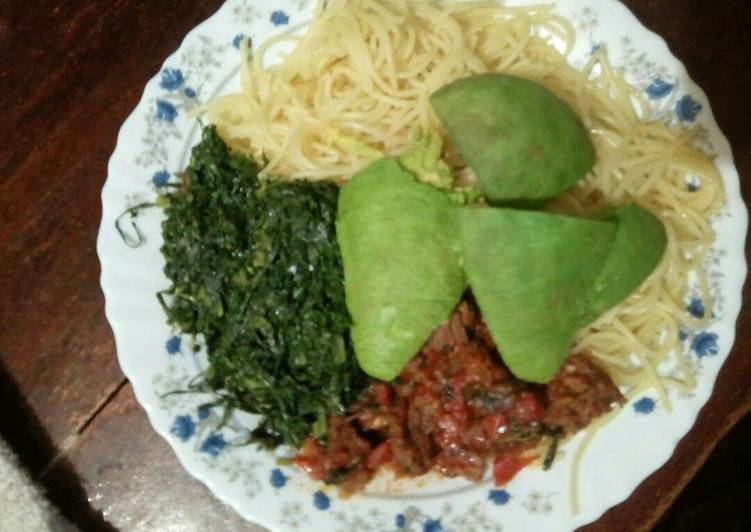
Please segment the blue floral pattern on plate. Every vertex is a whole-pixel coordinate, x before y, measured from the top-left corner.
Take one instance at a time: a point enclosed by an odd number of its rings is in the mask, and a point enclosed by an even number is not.
[[[174,105],[168,101],[164,100],[157,100],[156,105],[156,115],[157,119],[167,122],[173,122],[177,116],[178,112]]]
[[[281,10],[277,10],[271,13],[270,20],[275,26],[279,26],[288,24],[289,20],[289,16],[285,12]]]
[[[213,433],[200,444],[199,450],[214,457],[218,457],[227,444],[222,433]]]
[[[650,99],[655,100],[663,98],[669,95],[674,88],[674,84],[668,82],[658,77],[653,80],[651,84],[647,87],[646,91]]]
[[[704,317],[705,313],[705,308],[703,300],[698,298],[692,298],[687,308],[688,312],[693,316],[700,319]]]
[[[168,91],[173,91],[178,89],[184,82],[184,78],[181,70],[176,68],[165,68],[162,72],[161,80],[159,86]]]
[[[331,501],[328,495],[323,492],[319,490],[313,496],[313,504],[317,509],[322,510],[328,510],[331,505]]]
[[[165,348],[168,354],[173,355],[180,352],[181,346],[182,341],[180,336],[174,335],[169,338],[165,344]],[[156,174],[154,180],[156,184]],[[162,184],[166,183],[166,180],[162,183]]]
[[[640,414],[649,414],[653,412],[656,404],[654,399],[648,397],[644,397],[633,403],[633,407],[634,411]]]
[[[675,111],[679,120],[687,122],[693,122],[699,113],[703,108],[702,104],[697,101],[690,95],[684,95],[676,104]]]
[[[160,187],[166,185],[170,178],[170,173],[166,170],[161,170],[154,173],[152,177],[152,182],[156,187]],[[170,346],[167,347],[168,352],[170,352]],[[177,349],[179,352],[179,343]]]
[[[705,331],[700,331],[694,338],[691,345],[692,348],[696,353],[698,357],[716,356],[719,352],[718,341],[718,336],[716,333]]]
[[[489,500],[496,505],[500,506],[504,505],[508,503],[510,499],[510,494],[506,490],[502,489],[489,490],[488,497]]]
[[[246,36],[243,34],[238,34],[233,38],[232,43],[232,45],[237,49],[239,49],[242,41]]]
[[[174,435],[179,439],[184,442],[190,439],[196,432],[196,426],[190,415],[180,415],[176,416],[170,431]]]
[[[273,487],[278,489],[283,487],[286,485],[288,478],[279,468],[276,468],[271,471],[270,478],[270,482]]]

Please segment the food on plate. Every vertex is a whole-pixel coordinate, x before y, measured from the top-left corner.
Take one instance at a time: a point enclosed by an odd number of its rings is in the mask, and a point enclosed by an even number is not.
[[[430,96],[430,105],[456,145],[459,153],[477,177],[485,196],[492,202],[522,201],[529,203],[553,198],[571,187],[591,169],[594,157],[594,150],[587,131],[571,108],[549,90],[535,82],[519,77],[496,73],[468,76],[444,86]]]
[[[623,70],[610,66],[607,46],[595,46],[576,67],[569,64],[569,54],[578,40],[571,22],[546,5],[506,6],[493,2],[335,1],[319,3],[305,34],[283,33],[251,49],[247,41],[241,42],[240,91],[214,99],[202,108],[231,148],[264,162],[262,172],[283,179],[332,179],[342,183],[380,157],[403,155],[420,132],[438,131],[443,139],[442,157],[460,186],[473,185],[473,174],[451,144],[430,106],[430,96],[447,84],[470,75],[499,72],[537,82],[569,105],[587,130],[595,153],[593,168],[568,191],[544,205],[544,210],[590,218],[607,208],[634,201],[658,217],[666,229],[668,244],[662,262],[636,293],[577,333],[571,353],[590,352],[632,396],[653,389],[666,410],[672,409],[668,390],[688,392],[695,386],[694,375],[683,354],[679,330],[702,328],[710,318],[713,299],[703,268],[715,236],[709,221],[725,203],[721,177],[712,160],[697,147],[702,131],[676,119],[674,114],[654,109],[643,87],[629,83]],[[704,314],[685,311],[689,299],[703,301]],[[280,58],[274,55],[276,44],[291,43],[294,48]],[[669,375],[658,369],[665,365],[676,366]]]
[[[335,0],[320,3],[305,34],[281,34],[252,51],[246,39],[241,44],[241,92],[219,97],[201,108],[210,122],[180,185],[163,195],[166,272],[173,286],[161,295],[171,323],[186,333],[204,335],[210,363],[194,389],[215,392],[217,404],[263,415],[249,439],[272,446],[282,443],[298,447],[296,462],[315,478],[340,485],[346,494],[363,488],[382,464],[404,477],[431,471],[478,480],[492,461],[495,481],[502,485],[530,460],[552,461],[558,439],[586,428],[589,438],[617,403],[654,388],[666,409],[671,408],[667,389],[690,390],[695,382],[678,340],[678,327],[699,325],[708,319],[685,312],[685,298],[697,293],[708,310],[712,302],[702,265],[714,237],[709,221],[724,202],[721,179],[712,161],[695,146],[697,133],[656,114],[638,89],[608,63],[606,49],[595,50],[580,69],[566,62],[576,37],[569,22],[545,6],[506,7],[492,2],[421,2],[413,0]],[[263,60],[276,44],[286,41],[296,44],[278,63]],[[675,366],[669,375],[660,369],[666,362]]]
[[[558,370],[568,353],[577,331],[620,302],[640,286],[660,262],[666,245],[663,225],[645,209],[630,203],[615,210],[611,216],[598,221],[540,212],[532,212],[509,209],[472,208],[462,210],[461,223],[464,268],[484,318],[506,365],[519,378],[533,382],[547,382]]]
[[[229,152],[213,127],[206,127],[201,142],[193,148],[191,160],[182,177],[182,183],[161,196],[160,203],[166,216],[162,228],[166,275],[172,286],[159,294],[170,323],[186,333],[203,335],[210,366],[193,384],[194,391],[217,391],[215,404],[261,414],[264,420],[250,433],[250,439],[272,447],[279,444],[298,445],[311,433],[323,436],[329,412],[343,412],[366,382],[354,359],[349,338],[350,319],[345,304],[342,265],[334,228],[339,187],[331,183],[259,181],[257,165],[244,155]]]
[[[417,352],[436,327],[446,320],[467,287],[458,246],[458,220],[454,202],[443,192],[429,185],[420,183],[394,159],[383,159],[370,165],[343,187],[340,197],[337,225],[337,237],[340,244],[344,267],[347,305],[353,319],[352,336],[359,365],[371,376],[390,381]]]
[[[342,252],[348,308],[353,319],[352,337],[359,364],[368,375],[389,381],[395,377],[423,343],[430,332],[445,320],[469,283],[506,365],[516,377],[533,382],[547,382],[557,371],[579,329],[625,298],[644,281],[661,259],[667,241],[661,223],[647,211],[630,203],[598,221],[542,212],[490,207],[486,205],[460,205],[445,193],[419,181],[393,159],[381,159],[354,176],[342,189],[337,224],[337,236]]]
[[[312,437],[305,442],[294,461],[314,478],[338,485],[345,494],[362,489],[381,467],[388,467],[398,476],[413,476],[433,471],[449,477],[462,476],[474,481],[482,480],[490,460],[494,482],[505,485],[522,467],[538,458],[538,447],[545,435],[557,437],[576,432],[623,398],[608,376],[585,355],[571,356],[559,373],[545,385],[526,383],[515,378],[502,363],[489,333],[471,296],[467,294],[453,311],[449,319],[436,329],[420,351],[391,383],[373,381],[345,415],[335,415],[329,420],[330,436],[324,444]]]
[[[242,154],[231,154],[213,127],[206,127],[179,186],[162,195],[165,271],[173,286],[160,294],[171,323],[185,332],[204,335],[210,364],[195,387],[218,391],[217,403],[263,415],[261,423],[250,434],[250,439],[271,447],[283,443],[298,447],[307,435],[326,445],[305,442],[297,462],[327,481],[342,480],[344,493],[357,487],[376,470],[375,452],[400,475],[415,475],[434,469],[446,475],[462,475],[476,480],[489,455],[495,457],[495,481],[533,459],[523,455],[547,436],[564,433],[555,420],[542,423],[548,408],[557,409],[535,382],[547,382],[558,369],[577,327],[593,318],[591,300],[607,299],[614,284],[604,266],[620,252],[618,274],[641,268],[626,292],[633,290],[653,268],[665,243],[660,225],[644,210],[629,204],[611,217],[621,223],[473,204],[465,206],[447,191],[421,182],[395,159],[382,159],[361,172],[339,191],[335,184],[259,180],[257,166]],[[433,387],[433,401],[454,394],[437,428],[423,419],[420,437],[413,422],[400,428],[398,438],[371,431],[358,441],[353,418],[374,388],[402,396],[401,409],[412,412],[425,398],[411,391]],[[482,376],[472,376],[475,387],[465,387],[462,376],[471,362],[467,352],[478,352],[486,374],[494,374],[503,386],[519,384],[525,391],[519,398],[480,404],[469,410],[470,398],[489,393]],[[488,425],[487,417],[506,420],[515,436],[509,440],[505,425],[477,442],[451,442],[441,455],[428,451],[448,441],[440,428],[454,422],[454,432]],[[657,225],[655,234],[631,260],[617,246],[631,244],[629,238],[615,238],[635,217]],[[465,300],[445,323],[469,282],[491,327],[486,329],[473,302]],[[605,373],[600,373],[612,400],[599,402],[598,415],[622,397]],[[396,449],[414,449],[422,449],[407,465],[389,461]],[[378,379],[354,402],[365,381],[352,356],[352,343],[361,369]],[[350,457],[340,448],[344,438],[360,450]],[[423,371],[428,357],[444,369]],[[509,339],[502,352],[503,364],[494,345]],[[339,458],[313,458],[313,451]],[[386,382],[398,375],[392,390]],[[458,467],[468,459],[473,467]],[[644,266],[644,256],[654,259]]]

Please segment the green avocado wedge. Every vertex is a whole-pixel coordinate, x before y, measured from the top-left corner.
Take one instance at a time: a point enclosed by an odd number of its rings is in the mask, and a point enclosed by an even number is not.
[[[628,204],[601,221],[575,218],[541,212],[483,208],[468,208],[461,211],[461,241],[464,270],[484,318],[504,362],[516,377],[529,382],[546,382],[555,375],[569,350],[576,332],[627,297],[649,276],[661,259],[666,243],[664,228],[651,213],[634,204]]]
[[[353,321],[351,332],[357,358],[362,369],[371,376],[386,380],[395,378],[404,366],[419,350],[434,329],[447,319],[465,289],[465,279],[458,252],[458,206],[448,195],[429,185],[420,183],[394,159],[383,159],[372,164],[353,177],[340,192],[337,219],[337,233],[345,275],[346,302]]]
[[[590,296],[592,313],[590,322],[626,298],[646,280],[660,263],[667,245],[667,236],[663,224],[650,212],[634,203],[629,203],[614,210],[603,218],[617,223],[617,231],[606,262],[597,278],[594,282]]]
[[[475,173],[488,200],[496,204],[535,204],[554,197],[571,187],[592,168],[594,157],[594,149],[584,126],[569,106],[544,87],[534,82],[516,76],[495,73],[470,76],[451,83],[436,91],[430,98],[431,106],[466,162]]]
[[[525,381],[546,382],[555,374],[569,350],[574,334],[591,319],[589,296],[594,282],[606,261],[616,230],[615,223],[575,218],[541,212],[483,208],[467,208],[461,212],[462,250],[464,268],[480,310],[504,362],[515,376]]]

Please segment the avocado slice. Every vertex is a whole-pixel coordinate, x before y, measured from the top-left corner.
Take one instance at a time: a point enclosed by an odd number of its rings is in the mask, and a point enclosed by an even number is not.
[[[622,301],[641,285],[659,263],[667,243],[664,227],[650,212],[631,202],[613,211],[600,220],[583,219],[541,212],[486,208],[463,208],[460,215],[463,266],[479,307],[505,364],[520,379],[533,382],[546,382],[555,375],[568,352],[576,332]]]
[[[602,270],[593,284],[590,295],[591,321],[603,313],[621,302],[642,284],[656,268],[663,257],[667,244],[667,236],[663,224],[650,212],[634,203],[629,203],[614,210],[602,218],[617,222],[617,230],[607,259]]]
[[[572,186],[591,169],[594,159],[594,150],[587,131],[580,120],[568,105],[544,87],[527,79],[505,74],[492,73],[469,76],[446,85],[430,96],[431,106],[466,162],[475,173],[486,196],[491,203],[534,205],[558,195]]]
[[[420,183],[394,159],[383,159],[372,164],[354,176],[342,189],[339,198],[337,221],[337,235],[344,266],[346,300],[353,322],[351,332],[357,358],[362,369],[369,375],[385,380],[392,380],[418,351],[434,329],[447,319],[465,289],[465,277],[460,264],[458,240],[458,205],[446,194],[432,186]]]
[[[617,228],[614,222],[588,220],[542,212],[484,208],[466,208],[461,211],[461,241],[465,272],[477,303],[504,362],[516,377],[529,382],[546,382],[555,374],[570,348],[575,333],[591,320],[590,294],[593,282],[597,278],[605,263]]]

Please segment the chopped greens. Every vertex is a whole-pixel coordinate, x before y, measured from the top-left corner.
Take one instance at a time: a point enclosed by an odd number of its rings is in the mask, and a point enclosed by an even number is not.
[[[181,186],[160,198],[167,219],[163,223],[165,273],[172,286],[160,294],[170,323],[187,333],[204,335],[210,365],[201,378],[200,389],[210,389],[219,395],[218,403],[264,416],[250,439],[271,447],[282,443],[297,446],[313,431],[319,438],[325,433],[327,413],[341,413],[366,382],[354,358],[349,335],[350,320],[345,301],[342,264],[335,233],[338,187],[332,183],[259,181],[257,165],[245,156],[230,153],[213,126],[204,128],[202,141],[195,147]]]

